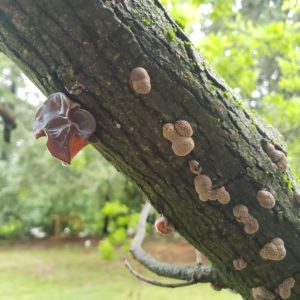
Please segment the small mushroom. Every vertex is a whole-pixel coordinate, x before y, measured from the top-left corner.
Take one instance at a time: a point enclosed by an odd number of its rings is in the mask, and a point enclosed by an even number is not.
[[[247,262],[245,262],[242,258],[238,258],[238,259],[233,260],[233,267],[238,271],[240,271],[246,268],[247,266]]]
[[[168,234],[174,231],[175,230],[174,226],[165,216],[161,215],[155,222],[155,229],[159,232],[163,234]]]
[[[256,196],[257,200],[260,204],[263,207],[269,209],[273,208],[275,205],[275,199],[273,195],[268,191],[264,190],[259,190],[261,191],[258,191]]]
[[[252,295],[255,300],[271,300],[275,299],[275,295],[264,287],[255,287],[257,288],[252,288]]]
[[[144,95],[149,93],[151,89],[150,77],[149,77],[148,73],[145,68],[140,67],[136,67],[138,68],[133,69],[130,74],[130,84],[135,92],[138,94],[140,94]]]
[[[240,222],[245,225],[244,228],[245,232],[250,235],[256,233],[259,229],[259,224],[255,217],[254,217],[250,214],[249,213],[248,208],[244,205],[238,204],[240,205],[236,205],[233,209],[233,214],[236,219]]]
[[[184,137],[192,137],[193,133],[193,130],[191,126],[188,121],[183,120],[179,120],[175,122],[175,128],[178,134]]]
[[[198,161],[194,160],[190,160],[192,161],[189,161],[189,166],[190,170],[193,174],[200,175],[200,174],[202,170],[202,169]]]
[[[191,138],[192,130],[188,122],[183,120],[182,120],[175,122],[175,127],[172,123],[168,123],[164,124],[163,129],[163,136],[167,139],[172,142],[172,149],[174,153],[178,156],[185,156],[189,154],[194,148],[195,147],[194,140]],[[178,128],[180,132],[179,134],[179,131],[178,133],[176,128]],[[189,136],[184,136],[180,134],[185,134]]]
[[[199,198],[200,200],[205,202],[209,200],[213,201],[217,200],[219,203],[224,205],[230,202],[230,194],[226,191],[225,187],[222,187],[215,189],[212,188],[212,183],[210,178],[206,175],[204,175],[200,174],[195,177],[194,182],[196,192],[199,194]]]
[[[266,260],[279,261],[281,261],[286,255],[286,251],[283,240],[280,238],[273,238],[271,242],[267,243],[260,251],[259,253],[262,258]]]
[[[286,157],[284,153],[281,151],[276,149],[275,146],[269,143],[267,143],[264,147],[265,152],[266,152],[274,164],[275,163],[280,169],[285,170],[287,170],[288,166],[288,162]]]
[[[285,280],[279,285],[278,290],[279,294],[282,299],[286,299],[290,298],[291,294],[291,289],[294,287],[295,283],[295,279],[293,277],[289,277],[289,278]]]

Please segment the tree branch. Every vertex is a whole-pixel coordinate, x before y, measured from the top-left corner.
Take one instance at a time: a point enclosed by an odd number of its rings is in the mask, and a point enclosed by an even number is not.
[[[190,281],[188,281],[180,283],[166,283],[147,278],[135,271],[131,266],[127,259],[126,258],[124,263],[127,268],[130,272],[132,274],[137,278],[140,280],[155,286],[157,286],[169,288],[174,288],[187,286],[192,285],[198,283],[198,282],[193,279]]]
[[[199,264],[192,266],[184,266],[165,263],[160,262],[155,259],[150,255],[143,250],[142,245],[143,241],[145,237],[146,228],[146,224],[147,218],[151,210],[151,206],[150,203],[146,203],[142,210],[141,215],[139,220],[138,229],[135,237],[132,242],[131,248],[131,252],[134,258],[138,261],[149,270],[156,274],[160,276],[182,280],[186,281],[185,283],[177,284],[166,284],[166,287],[175,287],[191,285],[191,284],[209,282],[222,287],[225,287],[215,272],[211,267]],[[148,283],[161,286],[165,286],[165,283],[160,283],[144,277],[133,270],[132,269],[127,261],[124,262],[126,266],[132,274],[143,281],[150,282]]]

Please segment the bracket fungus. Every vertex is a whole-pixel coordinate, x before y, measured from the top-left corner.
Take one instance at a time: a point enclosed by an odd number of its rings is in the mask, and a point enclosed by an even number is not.
[[[164,216],[162,214],[155,222],[155,229],[159,232],[163,234],[168,234],[174,231],[175,229],[174,225]]]
[[[271,300],[275,299],[275,295],[264,287],[255,287],[257,288],[252,288],[252,295],[255,300]]]
[[[168,123],[164,124],[163,129],[163,136],[167,139],[172,142],[172,149],[174,153],[178,156],[185,156],[189,154],[194,148],[195,146],[194,141],[192,138],[193,131],[192,128],[188,122],[184,120],[180,120],[175,122],[175,127],[172,123]]]
[[[130,84],[133,90],[138,94],[144,95],[149,93],[151,89],[150,77],[149,77],[148,73],[145,69],[141,67],[136,67],[138,68],[133,69],[130,74]]]
[[[260,204],[263,207],[269,209],[273,208],[275,205],[275,201],[276,203],[274,196],[269,191],[263,190],[259,190],[261,191],[258,191],[256,196],[257,200]]]
[[[275,163],[280,169],[284,170],[287,170],[288,166],[288,162],[285,154],[281,151],[276,149],[275,146],[269,143],[267,143],[264,147],[265,152],[266,152],[274,164]]]
[[[233,209],[233,214],[236,219],[241,223],[245,225],[244,229],[247,234],[253,234],[257,232],[259,228],[259,224],[255,217],[254,217],[250,214],[249,213],[248,208],[244,205],[238,204],[240,205],[236,205]]]
[[[281,261],[286,255],[286,251],[283,240],[280,238],[273,238],[271,242],[267,243],[260,251],[259,253],[262,258],[266,260],[279,261]]]
[[[234,270],[240,271],[246,268],[247,266],[247,262],[241,258],[240,258],[233,260],[232,265],[233,263],[233,267],[236,269]]]
[[[96,128],[96,122],[93,116],[87,111],[80,108],[79,104],[72,101],[65,95],[62,93],[55,93],[50,95],[44,103],[38,110],[35,116],[33,130],[37,139],[43,136],[48,136],[47,146],[49,151],[52,155],[65,163],[69,164],[75,155],[84,147],[89,143],[89,141]]]
[[[209,200],[213,201],[217,200],[220,203],[224,205],[230,202],[230,196],[228,192],[226,191],[225,187],[222,187],[215,189],[212,188],[212,184],[211,180],[208,176],[204,175],[197,175],[194,180],[195,189],[199,196],[200,200],[205,202]]]
[[[286,299],[290,298],[291,294],[291,289],[294,287],[295,283],[295,279],[293,277],[289,277],[280,284],[278,288],[278,292],[280,296],[282,299]]]

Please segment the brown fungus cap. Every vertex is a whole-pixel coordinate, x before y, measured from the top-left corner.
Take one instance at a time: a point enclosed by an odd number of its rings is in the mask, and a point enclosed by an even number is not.
[[[264,287],[255,287],[257,288],[252,288],[252,295],[255,300],[271,300],[275,299],[275,295]]]
[[[184,137],[191,137],[193,134],[193,130],[189,122],[185,120],[179,120],[175,122],[175,128],[178,134]]]
[[[233,268],[234,266],[235,270],[240,271],[246,268],[247,266],[247,262],[244,261],[244,259],[240,258],[233,260],[232,265],[233,263]]]
[[[145,68],[140,67],[136,67],[138,68],[133,69],[130,74],[130,83],[133,89],[137,94],[141,94],[144,95],[149,93],[151,89],[150,77],[149,77],[148,73]]]
[[[261,191],[258,191],[256,196],[257,200],[260,204],[263,207],[269,209],[273,208],[275,205],[275,199],[273,195],[269,191],[263,190],[259,190]]]
[[[291,294],[291,289],[294,287],[295,283],[295,279],[293,277],[289,277],[280,284],[278,288],[278,292],[280,296],[282,299],[286,299],[290,298]]]

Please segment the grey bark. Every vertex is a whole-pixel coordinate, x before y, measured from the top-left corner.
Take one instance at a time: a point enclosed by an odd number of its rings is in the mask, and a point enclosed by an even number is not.
[[[60,91],[67,94],[76,81],[83,83],[87,90],[77,97],[70,95],[73,100],[78,102],[93,114],[97,121],[96,134],[100,141],[96,148],[115,166],[134,181],[146,194],[155,208],[171,220],[179,233],[198,249],[207,255],[225,284],[232,286],[246,299],[251,299],[251,287],[263,286],[274,291],[283,280],[291,276],[296,277],[296,284],[290,299],[299,299],[300,292],[299,257],[300,231],[299,208],[293,200],[294,188],[293,179],[288,173],[277,168],[262,149],[262,142],[267,141],[284,150],[280,135],[244,108],[220,77],[213,72],[205,60],[195,52],[189,41],[163,9],[157,0],[128,0],[114,4],[110,1],[90,0],[0,0],[0,49],[15,61],[45,94]],[[215,187],[224,185],[231,195],[231,202],[227,205],[199,201],[193,182],[195,176],[188,170],[189,159],[199,160],[204,173],[211,178]],[[162,125],[167,122],[174,122],[180,119],[188,120],[195,131],[193,136],[196,146],[193,152],[185,157],[175,156],[168,141],[162,137]],[[137,96],[128,85],[129,71],[138,66],[146,68],[151,78],[152,89],[149,95]],[[251,237],[245,233],[241,224],[236,221],[232,214],[232,208],[238,204],[244,204],[259,222],[260,230]],[[259,250],[274,237],[280,237],[284,240],[287,251],[286,259],[278,262],[264,261],[259,255]],[[262,188],[266,188],[274,193],[277,203],[272,210],[263,209],[256,200],[256,192]],[[248,267],[242,271],[235,271],[231,261],[242,256],[248,263]]]

